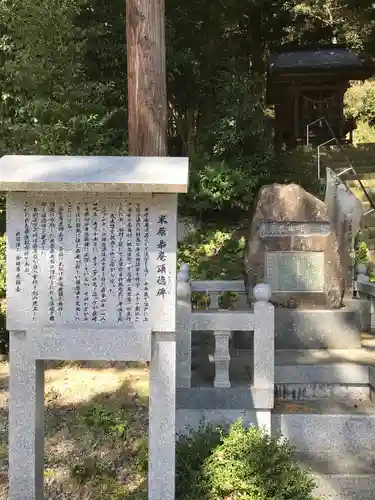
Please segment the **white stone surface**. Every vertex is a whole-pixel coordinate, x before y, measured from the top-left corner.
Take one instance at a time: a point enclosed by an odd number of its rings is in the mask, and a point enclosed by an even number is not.
[[[326,168],[326,190],[324,202],[327,204],[330,214],[340,217],[338,219],[347,218],[351,223],[352,238],[354,239],[358,232],[360,227],[360,222],[364,212],[363,204],[361,202],[347,187],[335,173],[330,168]]]
[[[266,389],[274,387],[275,357],[275,335],[274,312],[274,306],[267,302],[259,301],[254,303],[254,379],[253,384],[255,388]]]
[[[29,353],[29,345],[26,332],[10,332],[10,335],[9,420],[9,473],[10,500],[40,500],[44,498],[43,492],[44,448],[44,369],[43,362],[33,359]]]
[[[356,266],[356,270],[357,274],[362,275],[366,275],[367,273],[367,265],[364,263],[358,263]]]
[[[215,351],[214,356],[215,368],[215,372],[214,387],[219,387],[226,388],[231,386],[229,375],[230,354],[229,349],[229,341],[231,333],[230,331],[214,331],[215,341]]]
[[[271,298],[272,293],[271,288],[268,284],[259,284],[254,287],[253,292],[254,299],[257,301],[264,302],[268,302]]]
[[[26,330],[32,325],[95,324],[130,327],[148,325],[149,329],[175,331],[176,224],[177,195],[159,195],[127,198],[73,194],[68,201],[65,197],[50,193],[35,195],[28,193],[10,193],[7,198],[7,326],[9,330]]]
[[[0,191],[69,191],[119,192],[160,193],[186,193],[188,186],[188,158],[156,157],[133,157],[121,156],[117,157],[81,156],[67,156],[5,155],[0,160]]]
[[[149,500],[174,500],[175,451],[176,317],[176,258],[177,194],[148,193],[154,184],[148,183],[139,195],[126,194],[119,184],[130,179],[130,172],[104,175],[100,168],[105,162],[92,163],[93,159],[61,159],[52,166],[49,160],[45,160],[46,170],[38,171],[35,157],[29,157],[26,163],[30,170],[21,162],[12,175],[11,161],[0,164],[0,185],[10,190],[21,188],[15,180],[25,172],[26,192],[10,192],[7,197],[7,325],[10,332],[10,363],[9,464],[11,500],[41,500],[43,496],[43,407],[44,359],[93,360],[150,360]],[[160,171],[152,177],[160,188],[165,179],[161,159],[154,159]],[[104,190],[109,178],[114,183],[108,192],[92,192],[96,188]],[[169,189],[179,189],[172,184],[181,174],[170,175]],[[57,190],[66,188],[69,192],[47,192],[53,185]],[[85,176],[90,164],[94,170],[89,180]],[[64,175],[75,183],[72,191]],[[142,167],[143,176],[147,174],[147,158],[145,163]],[[138,168],[136,159],[125,164]],[[132,177],[133,186],[144,178]],[[38,192],[27,192],[36,186],[40,187]],[[88,189],[91,193],[73,192]],[[116,162],[109,167],[122,166]]]
[[[218,425],[227,427],[239,419],[243,419],[244,426],[248,427],[252,425],[263,428],[269,433],[271,433],[271,412],[268,410],[245,410],[247,411],[239,410],[195,410],[179,409],[176,413],[176,432],[177,436],[189,434],[193,430],[199,429],[201,423],[203,422],[208,425]]]
[[[191,322],[191,289],[189,279],[189,270],[188,265],[183,264],[177,276],[177,305],[176,330],[177,334],[176,343],[176,387],[191,387],[191,337],[192,333]]]
[[[90,328],[84,325],[69,326],[64,325],[57,327],[48,327],[41,330],[29,330],[27,336],[29,353],[34,359],[47,360],[51,359],[60,360],[67,360],[88,361],[92,360],[113,361],[137,361],[144,362],[150,360],[151,354],[150,329],[146,327],[140,327],[132,330],[121,327],[111,328],[105,328],[96,325]]]
[[[209,281],[195,280],[191,282],[192,291],[197,292],[208,292],[206,293],[215,292],[217,293],[222,292],[241,292],[245,293],[245,286],[243,280],[215,281]]]
[[[231,331],[235,330],[244,331],[250,331],[254,329],[253,311],[234,311],[220,310],[222,311],[208,312],[197,312],[192,314],[192,330],[224,330]]]
[[[150,395],[149,418],[149,449],[148,472],[148,500],[175,500],[175,428],[176,406],[176,333],[155,332],[152,336],[152,353],[150,367]]]

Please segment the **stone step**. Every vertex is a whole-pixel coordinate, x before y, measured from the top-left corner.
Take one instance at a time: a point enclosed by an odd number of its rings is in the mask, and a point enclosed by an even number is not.
[[[362,339],[363,347],[359,349],[283,350],[275,350],[275,387],[276,395],[290,400],[296,400],[310,398],[325,399],[333,396],[340,397],[348,395],[368,398],[370,394],[369,384],[375,385],[375,339],[369,334],[366,339]],[[251,383],[253,371],[253,351],[249,349],[237,349],[231,348],[230,379],[233,387],[240,386],[247,386]],[[192,351],[192,380],[193,386],[202,386],[213,385],[215,370],[213,358],[213,352],[201,354],[204,348]]]
[[[272,413],[272,432],[283,434],[296,448],[296,454],[299,461],[302,465],[310,468],[315,474],[374,474],[375,468],[375,406],[368,400],[360,400],[352,398],[343,398],[338,400],[323,401],[319,400],[313,400],[296,403],[278,402]]]
[[[318,485],[314,493],[323,500],[375,500],[375,474],[365,474],[359,475],[341,474],[329,475],[315,475],[314,479]]]

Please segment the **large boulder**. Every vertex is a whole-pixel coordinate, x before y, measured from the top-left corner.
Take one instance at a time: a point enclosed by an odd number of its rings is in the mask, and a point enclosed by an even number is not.
[[[340,245],[345,238],[330,220],[328,206],[296,184],[283,185],[274,184],[263,187],[260,191],[256,203],[244,256],[246,290],[251,291],[257,283],[268,282],[272,289],[272,303],[289,308],[313,308],[336,309],[342,307],[347,277],[346,264],[340,251]]]

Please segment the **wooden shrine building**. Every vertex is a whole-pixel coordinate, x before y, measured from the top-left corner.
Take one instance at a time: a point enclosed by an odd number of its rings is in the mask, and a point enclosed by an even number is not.
[[[325,117],[338,140],[343,143],[352,141],[353,131],[356,127],[355,120],[344,118],[344,94],[350,85],[350,81],[367,79],[375,74],[375,67],[367,65],[357,54],[339,45],[335,45],[312,49],[285,50],[270,56],[268,62],[267,99],[268,105],[275,105],[275,148],[280,149],[284,146],[289,150],[300,144],[306,144],[307,126],[320,118]],[[309,142],[318,145],[332,138],[332,133],[324,123],[320,122],[309,126]]]

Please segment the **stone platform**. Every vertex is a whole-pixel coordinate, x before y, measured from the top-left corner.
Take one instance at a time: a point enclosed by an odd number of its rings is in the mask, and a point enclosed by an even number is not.
[[[362,334],[357,330],[360,348],[332,349],[275,349],[275,394],[277,402],[271,416],[271,432],[284,434],[296,448],[300,463],[311,468],[317,483],[316,495],[321,495],[322,500],[375,500],[375,399],[375,334]],[[209,423],[229,424],[242,416],[245,425],[262,425],[263,413],[254,409],[254,401],[267,401],[267,394],[256,394],[252,388],[253,349],[243,349],[243,343],[234,335],[230,343],[231,362],[230,367],[231,388],[226,389],[214,388],[214,335],[192,332],[192,389],[177,390],[177,428],[180,432],[188,421],[194,428],[204,419]]]
[[[311,469],[316,477],[318,485],[317,493],[330,500],[371,500],[375,499],[375,406],[367,399],[359,399],[346,397],[329,400],[307,400],[298,402],[298,404],[281,401],[275,407],[272,417],[272,428],[275,433],[282,433],[296,448],[296,454],[300,464]]]
[[[325,474],[323,475],[315,475],[317,486],[315,493],[321,500],[375,500],[375,474],[360,474],[355,475],[349,474],[337,474],[333,475]]]
[[[275,349],[355,349],[361,346],[360,332],[368,330],[370,316],[369,301],[349,298],[345,298],[345,307],[335,310],[294,310],[282,308],[275,308]]]
[[[362,347],[355,349],[275,349],[275,386],[284,385],[290,386],[312,385],[335,385],[352,387],[357,386],[369,387],[370,377],[375,381],[375,337],[370,334],[359,334],[360,343]],[[192,387],[212,387],[215,369],[213,360],[214,346],[214,340],[213,335],[193,331],[192,340]],[[251,385],[253,360],[253,350],[249,349],[238,348],[238,343],[234,337],[230,344],[231,361],[230,366],[230,378],[232,387],[247,387]]]
[[[361,347],[361,333],[370,329],[370,301],[345,297],[345,307],[335,310],[309,309],[288,309],[280,307],[275,307],[275,349],[356,349]],[[252,339],[251,333],[241,332],[235,332],[235,341],[238,348],[246,349],[251,347]]]

